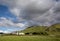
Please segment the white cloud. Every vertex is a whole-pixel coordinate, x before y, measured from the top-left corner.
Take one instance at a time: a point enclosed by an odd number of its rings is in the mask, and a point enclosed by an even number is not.
[[[20,9],[16,8],[14,8],[12,9],[9,10],[16,16],[19,16],[20,12]]]
[[[0,26],[4,26],[11,27],[11,26],[16,27],[24,27],[25,25],[26,24],[20,23],[15,23],[10,20],[7,19],[3,17],[0,17]]]
[[[25,25],[26,24],[19,23],[15,24],[20,27],[24,27]]]
[[[15,30],[12,29],[7,29],[4,31],[2,32],[8,34],[6,33],[10,33]]]
[[[3,33],[7,33],[5,34],[10,33],[12,32],[7,31],[3,31]]]
[[[3,32],[1,29],[0,32]]]

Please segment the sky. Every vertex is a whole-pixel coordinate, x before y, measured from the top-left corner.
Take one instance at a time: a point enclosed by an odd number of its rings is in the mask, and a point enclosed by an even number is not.
[[[26,28],[27,27],[37,25],[46,26],[50,26],[57,23],[60,23],[60,0],[0,0],[0,32],[4,32],[5,33],[15,31],[22,30]]]

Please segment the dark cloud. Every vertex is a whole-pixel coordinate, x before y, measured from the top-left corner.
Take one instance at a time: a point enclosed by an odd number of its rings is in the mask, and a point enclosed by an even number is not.
[[[24,24],[26,23],[26,25],[31,26],[31,25],[46,25],[46,26],[50,26],[50,25],[60,22],[60,1],[59,0],[2,0],[2,3],[0,3],[5,5],[8,6],[10,10],[16,17],[17,18],[17,22],[16,23],[17,23],[16,25],[19,24],[20,22],[26,22]],[[12,22],[14,24],[14,23]],[[58,2],[57,1],[58,1]],[[18,22],[18,23],[17,22]],[[19,25],[18,26],[19,26]]]
[[[44,25],[49,26],[53,24],[58,23],[60,20],[60,16],[59,18],[60,14],[60,5],[59,7],[60,2],[56,2],[52,0],[44,0],[38,1],[38,0],[30,3],[27,3],[29,4],[24,7],[23,6],[23,10],[22,8],[19,16],[19,18],[21,18],[27,21],[29,23],[27,24],[31,26],[32,25]],[[59,15],[59,16],[58,17],[58,15]]]

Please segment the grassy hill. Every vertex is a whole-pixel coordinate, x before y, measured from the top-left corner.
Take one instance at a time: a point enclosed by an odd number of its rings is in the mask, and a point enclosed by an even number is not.
[[[32,26],[30,27],[29,27],[22,31],[22,32],[26,32],[24,33],[29,32],[41,32],[45,31],[46,27],[42,26]]]
[[[49,34],[58,35],[60,34],[60,24],[55,24],[51,26],[46,29],[46,30]]]
[[[45,26],[33,26],[29,27],[22,31],[20,32],[23,32],[27,34],[31,34],[35,35],[33,34],[40,35],[52,35],[50,34],[55,35],[56,35],[60,34],[60,24],[55,24],[49,27]]]
[[[32,26],[30,27],[29,27],[22,31],[20,32],[23,32],[27,34],[39,35],[47,35],[47,32],[44,30],[48,28],[45,26]]]

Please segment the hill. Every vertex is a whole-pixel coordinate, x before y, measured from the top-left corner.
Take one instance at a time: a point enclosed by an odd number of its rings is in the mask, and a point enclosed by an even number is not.
[[[23,32],[27,34],[38,35],[52,35],[50,34],[55,35],[56,35],[60,34],[60,24],[55,24],[49,27],[45,26],[33,26],[29,27],[22,31],[20,32]]]
[[[46,31],[50,34],[56,35],[60,34],[60,24],[55,24],[51,26],[46,29]]]

